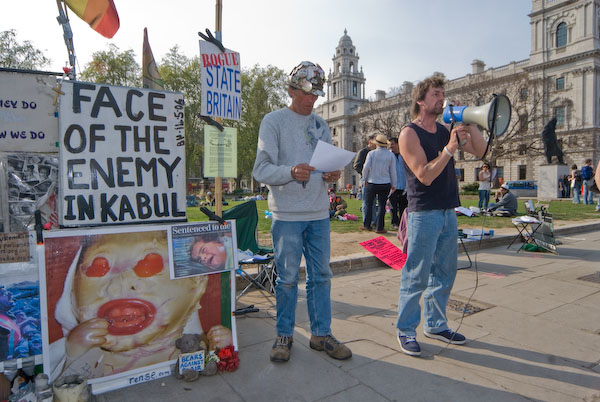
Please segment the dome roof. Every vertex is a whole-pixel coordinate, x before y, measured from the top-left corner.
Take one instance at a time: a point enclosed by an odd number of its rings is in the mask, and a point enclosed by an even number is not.
[[[353,47],[352,41],[350,37],[347,35],[347,31],[345,28],[344,33],[344,35],[340,38],[338,46],[351,47]]]

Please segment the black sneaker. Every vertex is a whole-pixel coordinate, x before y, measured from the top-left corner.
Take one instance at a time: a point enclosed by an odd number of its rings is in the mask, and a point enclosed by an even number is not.
[[[421,356],[421,349],[419,344],[416,340],[416,336],[408,336],[398,335],[397,338],[401,348],[404,353],[408,355],[415,356]]]
[[[289,336],[290,337],[282,336],[278,335],[273,345],[270,355],[270,360],[274,362],[288,362],[290,355],[290,350],[292,346],[293,342],[293,337]]]
[[[466,343],[466,339],[463,335],[448,329],[441,332],[437,333],[424,332],[424,335],[429,338],[440,340],[448,343],[458,345],[462,345]]]

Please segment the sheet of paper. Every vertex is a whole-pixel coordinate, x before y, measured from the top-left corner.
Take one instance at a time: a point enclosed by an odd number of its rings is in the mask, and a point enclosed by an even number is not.
[[[319,140],[309,164],[315,168],[315,170],[322,172],[330,172],[343,169],[355,156],[355,152],[351,152]]]
[[[467,208],[460,206],[458,207],[456,207],[454,211],[459,212],[466,216],[470,217],[473,215],[473,211]]]

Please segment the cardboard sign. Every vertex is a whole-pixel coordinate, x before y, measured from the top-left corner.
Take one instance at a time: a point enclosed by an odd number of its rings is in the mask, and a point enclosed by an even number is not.
[[[185,370],[203,371],[205,366],[205,353],[202,349],[201,351],[193,352],[179,355],[179,374],[182,375]]]
[[[235,303],[235,276],[228,272],[171,280],[169,275],[170,247],[168,240],[169,225],[119,225],[111,227],[44,232],[44,246],[41,252],[40,276],[44,342],[44,370],[52,381],[62,375],[84,375],[96,393],[164,377],[170,373],[170,365],[175,363],[179,355],[175,345],[185,330],[191,333],[205,334],[214,329],[222,335],[214,347],[237,346],[235,321],[232,315]],[[78,352],[66,356],[67,348]]]
[[[118,223],[149,222],[185,220],[186,214],[184,111],[183,94],[145,89],[110,86],[72,81],[62,84],[65,95],[61,96],[59,125],[60,149],[60,166],[65,178],[60,182],[59,222],[65,226],[102,225]]]
[[[241,82],[240,59],[239,53],[227,49],[224,53],[215,45],[209,42],[204,41],[200,41],[200,50],[202,66],[201,77],[202,75],[201,111],[200,115],[216,118],[227,119],[239,121],[241,118],[242,102],[241,97]]]
[[[53,104],[55,93],[52,88],[57,88],[57,81],[55,76],[17,72],[3,72],[0,75],[0,128],[0,150],[5,151],[51,152],[57,152],[58,130],[58,121],[56,113],[56,108]]]
[[[204,177],[226,177],[237,178],[237,129],[228,127],[225,127],[224,132],[220,132],[217,128],[209,125],[205,125],[204,130]]]
[[[407,255],[401,252],[402,251],[383,236],[379,236],[379,237],[369,240],[360,243],[363,247],[374,255],[380,260],[395,270],[401,270],[406,262]]]
[[[29,237],[29,232],[14,232],[12,233],[0,233],[0,263],[26,262],[30,260]]]
[[[171,246],[170,264],[171,279],[235,270],[238,265],[236,259],[237,242],[234,221],[228,221],[223,225],[214,221],[208,222],[195,223],[170,226],[168,242]]]

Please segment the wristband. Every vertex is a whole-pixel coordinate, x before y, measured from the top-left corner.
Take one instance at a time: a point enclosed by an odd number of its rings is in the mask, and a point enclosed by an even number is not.
[[[451,158],[453,157],[453,154],[448,150],[446,146],[444,146],[444,149],[443,149],[447,155]]]

